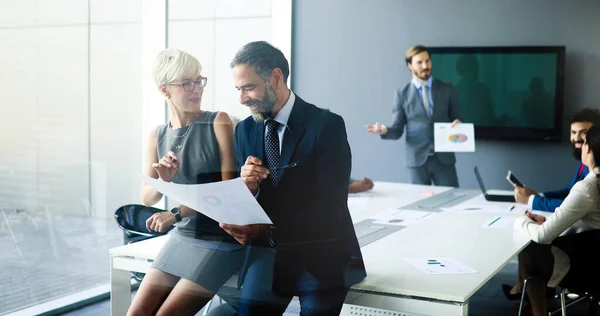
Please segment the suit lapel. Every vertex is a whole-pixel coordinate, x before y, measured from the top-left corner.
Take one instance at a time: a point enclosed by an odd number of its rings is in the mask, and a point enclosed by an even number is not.
[[[296,99],[291,113],[288,122],[284,135],[282,149],[280,159],[281,166],[291,163],[291,159],[295,152],[298,144],[304,135],[305,129],[306,107],[306,103],[301,98],[296,95]],[[279,171],[278,177],[280,183],[286,169],[284,169]]]
[[[442,105],[441,95],[440,91],[438,91],[440,87],[437,81],[436,79],[432,80],[432,87],[433,107],[433,111],[430,120],[434,121],[433,120],[433,118],[436,117],[436,113],[440,113],[439,112],[441,109],[438,108]]]

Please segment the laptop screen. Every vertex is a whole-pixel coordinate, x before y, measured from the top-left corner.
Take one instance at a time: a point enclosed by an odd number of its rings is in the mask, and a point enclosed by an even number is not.
[[[478,182],[483,194],[485,195],[486,194],[486,190],[481,176],[478,170],[478,168],[476,165],[474,168],[474,172]]]

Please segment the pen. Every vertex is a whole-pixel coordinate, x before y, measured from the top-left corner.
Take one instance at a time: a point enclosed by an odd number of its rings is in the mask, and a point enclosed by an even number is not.
[[[510,209],[511,212],[515,207],[515,205],[513,205]]]
[[[296,166],[297,166],[298,162],[297,161],[285,165],[268,169],[271,171],[276,171],[286,169],[292,168]]]
[[[489,224],[487,225],[490,226],[500,219],[501,217],[500,216],[497,218]]]

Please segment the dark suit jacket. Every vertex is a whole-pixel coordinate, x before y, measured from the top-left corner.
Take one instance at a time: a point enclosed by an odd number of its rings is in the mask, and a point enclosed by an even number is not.
[[[296,161],[298,166],[280,171],[278,187],[273,188],[268,180],[261,183],[258,201],[275,225],[276,253],[273,288],[278,293],[295,294],[295,273],[304,268],[317,279],[322,288],[346,287],[358,282],[366,276],[362,257],[347,205],[348,183],[351,167],[351,153],[347,138],[344,121],[340,116],[307,103],[297,96],[285,131],[281,153],[280,166]],[[255,123],[251,116],[236,125],[235,138],[235,148],[239,169],[244,163],[248,156],[254,156],[266,163],[264,157],[264,140],[265,128],[264,123]]]
[[[589,172],[588,167],[583,165],[583,171],[579,176],[579,169],[583,164],[580,162],[572,180],[569,186],[559,190],[543,192],[544,196],[535,196],[533,200],[532,207],[535,210],[539,210],[543,211],[554,212],[557,207],[559,207],[566,198],[570,191],[573,186],[578,182],[585,178]]]
[[[383,139],[399,139],[403,134],[406,126],[405,166],[409,167],[418,167],[424,165],[427,160],[429,152],[433,150],[434,143],[433,138],[433,122],[451,122],[456,119],[461,119],[459,111],[459,107],[455,90],[452,85],[433,78],[432,85],[432,92],[434,109],[431,117],[425,111],[422,100],[417,89],[411,81],[402,89],[398,89],[395,93],[392,124],[388,128],[388,133],[380,137]],[[447,165],[454,164],[456,161],[454,153],[435,153],[440,162]]]

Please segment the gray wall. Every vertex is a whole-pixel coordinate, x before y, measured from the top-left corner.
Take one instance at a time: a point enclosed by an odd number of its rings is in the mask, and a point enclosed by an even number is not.
[[[477,141],[475,153],[461,153],[457,155],[460,187],[476,188],[477,184],[472,170],[474,164],[478,165],[489,189],[510,189],[509,185],[504,178],[509,167],[527,185],[539,190],[553,189],[565,186],[570,180],[577,164],[572,156],[568,136],[568,116],[578,109],[588,106],[600,107],[598,77],[600,70],[600,2],[593,0],[568,1],[554,0],[478,0],[426,0],[418,1],[392,0],[295,0],[294,4],[293,23],[293,89],[304,99],[321,107],[328,108],[344,117],[353,154],[353,177],[368,176],[380,181],[409,182],[404,166],[404,138],[397,141],[384,141],[365,132],[365,125],[378,121],[390,124],[394,89],[404,85],[411,78],[402,58],[407,48],[414,44],[438,46],[566,45],[567,49],[566,61],[564,134],[563,143],[549,143],[490,141]]]

